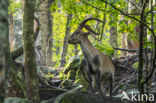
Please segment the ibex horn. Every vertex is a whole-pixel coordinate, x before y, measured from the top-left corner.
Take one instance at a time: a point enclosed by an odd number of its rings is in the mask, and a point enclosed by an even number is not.
[[[96,35],[100,35],[94,31],[89,25],[85,25],[84,27],[89,31]]]
[[[93,17],[89,17],[91,18],[88,18],[82,21],[79,26],[78,28],[81,29],[84,27],[87,21],[94,20],[104,23],[104,22],[99,19]]]

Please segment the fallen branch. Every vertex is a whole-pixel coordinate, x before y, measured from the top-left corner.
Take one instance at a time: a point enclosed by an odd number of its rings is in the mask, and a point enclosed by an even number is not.
[[[113,47],[113,49],[118,50],[131,52],[135,52],[139,50],[137,49],[126,49]]]

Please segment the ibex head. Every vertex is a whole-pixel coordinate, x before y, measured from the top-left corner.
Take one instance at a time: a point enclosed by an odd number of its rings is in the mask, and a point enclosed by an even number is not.
[[[89,25],[85,25],[87,21],[92,20],[96,20],[102,22],[102,21],[96,18],[91,17],[91,18],[86,19],[80,23],[80,24],[77,30],[76,29],[68,39],[68,43],[71,44],[81,43],[79,42],[84,39],[81,38],[83,38],[89,34],[90,34],[90,32],[91,32],[96,35],[99,35],[92,29],[91,28]],[[85,32],[81,30],[85,27],[89,32],[86,32]]]

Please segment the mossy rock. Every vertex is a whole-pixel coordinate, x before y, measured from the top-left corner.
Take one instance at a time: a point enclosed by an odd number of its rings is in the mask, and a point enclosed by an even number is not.
[[[89,85],[87,81],[84,77],[81,70],[79,68],[76,73],[76,79],[74,83],[78,85],[82,85],[84,89],[88,89],[89,87]],[[86,75],[86,74],[85,73],[85,75]]]
[[[136,103],[134,102],[127,102],[123,101],[125,100],[121,101],[121,98],[115,97],[109,97],[105,96],[104,98],[100,96],[95,96],[97,95],[90,94],[87,92],[83,92],[78,89],[82,89],[81,88],[77,88],[75,89],[74,87],[74,89],[63,94],[57,97],[56,98],[54,102],[55,103]]]
[[[82,59],[80,63],[79,69],[76,71],[76,79],[75,79],[75,84],[77,84],[77,85],[82,85],[85,89],[88,89],[89,85],[86,79],[86,78],[88,79],[87,77],[89,77],[87,76],[87,69],[86,69],[86,60],[84,59]],[[83,70],[83,73],[82,73],[82,70]],[[85,77],[84,77],[85,74]],[[85,78],[86,77],[86,78]]]
[[[74,56],[76,57],[72,57],[69,61],[63,72],[66,74],[71,70],[75,70],[76,71],[79,67],[81,59],[81,56]]]
[[[68,79],[69,80],[66,79],[62,81],[60,85],[61,88],[66,89],[71,89],[73,85],[72,81]]]
[[[40,74],[50,74],[48,73],[52,74],[57,71],[56,70],[56,69],[52,67],[44,66],[37,66],[37,73]]]
[[[4,103],[33,103],[27,99],[23,98],[11,97],[7,98],[6,98]]]
[[[76,74],[75,70],[70,70],[72,71],[69,71],[67,75],[67,79],[74,80],[75,80]]]

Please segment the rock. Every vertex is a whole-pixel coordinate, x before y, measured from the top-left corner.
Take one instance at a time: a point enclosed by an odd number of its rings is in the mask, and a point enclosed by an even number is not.
[[[74,89],[59,96],[55,99],[54,103],[134,103],[136,102],[124,101],[126,100],[121,101],[121,98],[113,97],[109,97],[105,96],[105,97],[98,96],[91,94],[90,94],[86,92],[81,92],[77,89],[81,89],[79,88],[75,89]]]
[[[81,70],[79,68],[76,73],[76,79],[74,83],[78,85],[82,85],[84,87],[82,88],[88,89],[89,85],[87,81],[84,77],[84,75],[83,75]]]
[[[23,98],[11,97],[7,98],[6,98],[4,103],[33,103],[27,99]]]
[[[57,87],[53,88],[47,88],[41,89],[39,90],[40,98],[41,102],[43,100],[49,100],[53,98],[55,98],[61,94],[65,92],[67,92],[67,90],[59,88],[55,88]]]
[[[78,85],[82,85],[85,90],[89,88],[89,84],[87,80],[88,80],[87,72],[86,69],[87,71],[86,64],[86,60],[84,59],[82,59],[80,63],[79,69],[76,71],[76,79],[74,83]]]
[[[56,68],[45,66],[37,66],[37,72],[39,75],[46,74],[56,74],[54,73],[58,71],[55,69]]]
[[[71,70],[75,70],[75,72],[78,68],[80,63],[81,57],[82,56],[74,56],[76,57],[72,57],[69,61],[63,72],[66,74]]]
[[[52,99],[41,101],[41,103],[54,103],[55,99],[54,97],[53,99]]]

